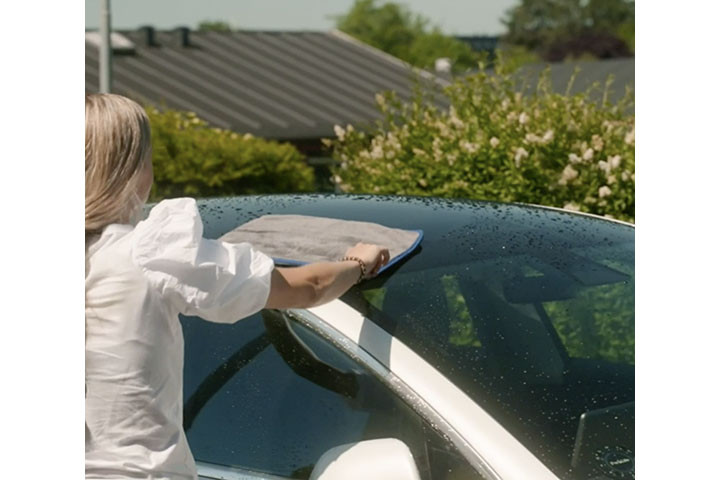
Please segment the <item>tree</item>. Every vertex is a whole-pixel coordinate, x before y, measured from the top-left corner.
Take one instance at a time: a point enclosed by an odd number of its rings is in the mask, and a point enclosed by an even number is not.
[[[191,196],[202,197],[245,194],[309,192],[314,190],[313,169],[307,165],[304,156],[291,145],[211,127],[194,113],[146,107],[152,130],[153,167],[155,179],[151,195],[152,201],[181,196]]]
[[[587,91],[571,96],[553,92],[550,85],[549,69],[544,72],[536,88],[522,91],[525,78],[505,71],[503,62],[498,60],[494,74],[483,70],[476,74],[455,79],[445,92],[450,101],[449,109],[439,109],[427,97],[435,92],[419,90],[413,99],[404,102],[392,93],[375,97],[383,119],[371,128],[336,127],[336,139],[326,141],[339,165],[334,172],[334,181],[344,191],[355,193],[416,195],[528,203],[566,208],[632,221],[634,217],[635,119],[631,112],[634,96],[629,90],[618,104],[608,102],[609,79],[604,88],[597,84]],[[595,100],[595,88],[603,92],[602,101]]]
[[[520,4],[508,10],[503,22],[507,28],[505,39],[508,43],[521,46],[540,53],[546,60],[553,61],[561,60],[567,57],[577,57],[587,54],[603,58],[629,56],[631,51],[629,46],[634,47],[634,1],[624,0],[521,0]]]
[[[229,23],[222,21],[204,21],[199,23],[198,27],[198,31],[205,32],[213,31],[216,32],[231,32],[232,29]]]
[[[336,28],[364,42],[399,58],[419,68],[434,68],[436,58],[447,57],[452,61],[454,71],[461,71],[476,68],[479,57],[469,45],[450,36],[444,35],[438,27],[430,26],[430,21],[420,15],[413,14],[405,6],[390,2],[380,5],[374,0],[357,0],[349,12],[336,18]]]

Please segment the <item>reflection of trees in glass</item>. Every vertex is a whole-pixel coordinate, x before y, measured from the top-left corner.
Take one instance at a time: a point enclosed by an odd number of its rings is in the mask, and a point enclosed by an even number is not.
[[[464,297],[461,292],[460,285],[456,276],[448,275],[444,275],[441,280],[445,293],[447,303],[450,322],[450,335],[449,342],[454,345],[463,346],[481,346],[481,342],[476,337],[471,316]]]
[[[544,303],[543,305],[571,357],[600,359],[616,362],[634,364],[634,277],[633,280],[623,283],[592,287],[581,290],[576,297],[570,300]]]
[[[481,342],[476,336],[473,325],[471,316],[464,297],[461,292],[459,282],[456,276],[452,275],[443,275],[440,279],[443,288],[448,310],[441,313],[447,316],[449,322],[450,332],[449,342],[454,345],[461,346],[473,346],[477,347],[481,346]],[[372,306],[382,311],[385,297],[387,290],[384,288],[362,290],[365,300]]]
[[[363,296],[368,303],[377,309],[382,311],[385,295],[387,290],[384,288],[379,288],[375,289],[367,289],[362,291]]]
[[[607,259],[608,253],[602,248],[595,249],[586,246],[583,250],[583,257],[628,276],[625,282],[583,287],[579,287],[574,297],[566,300],[541,302],[569,356],[577,358],[598,359],[621,363],[634,364],[634,278],[632,252],[615,252],[617,261]],[[434,277],[442,291],[438,293],[444,298],[445,302],[434,302],[433,315],[441,316],[449,325],[449,343],[456,346],[482,347],[482,339],[478,337],[472,316],[462,291],[459,274],[449,273]],[[361,291],[365,300],[376,309],[383,311],[387,289],[381,287]],[[543,277],[543,273],[527,263],[520,263],[516,266],[526,278]],[[486,277],[499,274],[488,271]],[[498,296],[498,302],[507,302]]]

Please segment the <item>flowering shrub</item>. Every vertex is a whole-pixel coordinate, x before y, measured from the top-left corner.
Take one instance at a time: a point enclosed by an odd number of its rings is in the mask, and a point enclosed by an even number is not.
[[[611,105],[608,101],[593,102],[586,93],[570,96],[551,92],[548,70],[543,74],[536,90],[529,92],[521,87],[522,78],[512,74],[500,63],[494,75],[483,72],[457,80],[444,92],[450,102],[449,109],[439,109],[433,101],[434,92],[418,90],[410,102],[401,102],[393,93],[377,94],[376,102],[384,117],[376,125],[363,131],[350,125],[335,127],[336,139],[325,141],[341,165],[334,170],[334,180],[343,191],[357,193],[428,195],[538,204],[603,215],[629,221],[634,220],[634,130],[633,95],[629,90],[619,104]],[[611,82],[609,78],[604,88],[605,99]]]
[[[292,145],[279,143],[212,127],[192,113],[169,110],[161,111],[149,106],[146,110],[150,119],[152,133],[153,161],[155,182],[151,194],[151,201],[180,196],[214,196],[265,193],[284,193],[310,191],[314,190],[314,174],[302,155]]]

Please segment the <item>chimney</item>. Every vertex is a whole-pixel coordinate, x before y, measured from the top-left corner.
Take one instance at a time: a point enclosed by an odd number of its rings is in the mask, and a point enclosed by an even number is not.
[[[157,46],[155,39],[155,30],[153,26],[142,26],[137,30],[142,33],[145,41],[145,44],[149,47]]]
[[[190,40],[190,29],[187,27],[178,27],[175,32],[176,37],[178,45],[182,47],[191,47]]]

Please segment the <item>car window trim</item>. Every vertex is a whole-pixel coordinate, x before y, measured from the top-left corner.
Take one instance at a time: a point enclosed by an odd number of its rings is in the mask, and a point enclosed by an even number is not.
[[[220,480],[293,480],[289,477],[284,477],[257,471],[250,470],[240,467],[233,467],[221,465],[200,461],[196,461],[196,467],[199,480],[205,479]]]

